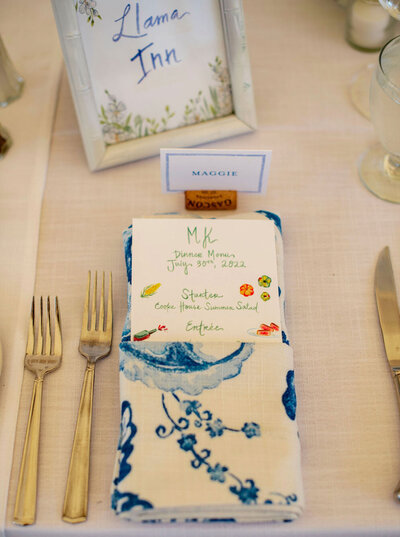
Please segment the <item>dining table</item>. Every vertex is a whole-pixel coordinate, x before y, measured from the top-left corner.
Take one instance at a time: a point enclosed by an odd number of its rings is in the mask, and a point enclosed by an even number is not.
[[[350,83],[355,74],[378,59],[378,53],[365,53],[350,47],[345,38],[346,10],[335,0],[242,0],[257,115],[257,127],[253,132],[212,142],[202,148],[273,151],[265,194],[238,194],[237,213],[263,209],[279,214],[282,220],[286,298],[286,321],[293,350],[305,501],[305,512],[294,523],[214,524],[137,524],[119,519],[110,508],[110,491],[119,432],[119,344],[127,309],[127,286],[122,234],[134,218],[174,212],[193,215],[185,210],[183,193],[162,193],[159,155],[93,173],[87,164],[50,1],[1,0],[0,5],[0,33],[15,67],[26,83],[21,97],[0,111],[0,123],[11,133],[12,147],[0,162],[0,337],[3,361],[0,383],[0,535],[10,537],[127,536],[300,537],[398,537],[400,533],[400,504],[393,499],[393,491],[400,478],[400,415],[379,325],[374,294],[374,271],[379,252],[389,245],[396,281],[400,288],[400,206],[380,199],[368,191],[359,179],[357,166],[361,155],[378,140],[372,124],[355,109],[350,98]],[[109,359],[98,362],[94,398],[88,521],[72,526],[60,518],[85,362],[78,352],[87,270],[112,271],[114,299],[114,341]],[[13,524],[16,489],[33,382],[33,374],[23,368],[31,300],[33,296],[59,296],[63,344],[62,366],[46,379],[43,394],[36,524],[24,527]],[[218,211],[204,214],[218,218]]]

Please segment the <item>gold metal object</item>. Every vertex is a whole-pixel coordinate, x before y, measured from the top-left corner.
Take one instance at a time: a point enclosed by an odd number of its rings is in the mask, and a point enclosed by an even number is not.
[[[394,278],[389,248],[385,247],[380,254],[377,262],[375,274],[375,293],[380,323],[387,357],[391,370],[396,390],[399,406],[400,408],[400,313],[397,298]],[[394,492],[394,498],[400,502],[400,480]]]
[[[89,315],[90,303],[91,273],[89,270],[86,298],[84,308],[79,351],[87,360],[87,365],[84,378],[70,462],[62,516],[63,520],[70,523],[77,523],[85,521],[87,517],[90,456],[90,446],[95,364],[98,359],[105,357],[110,353],[112,341],[112,275],[109,273],[109,285],[107,303],[107,311],[105,317],[105,303],[104,298],[105,276],[103,271],[99,312],[97,320],[97,271],[95,275],[91,311]]]
[[[12,140],[7,130],[0,124],[0,160],[4,157],[9,150],[12,145]]]
[[[43,312],[43,297],[41,297],[37,331],[35,329],[35,299],[33,297],[25,359],[25,367],[35,374],[35,378],[27,427],[19,476],[13,522],[20,525],[29,525],[35,523],[36,507],[40,425],[42,393],[44,375],[60,367],[62,354],[62,342],[59,311],[58,298],[55,299],[54,323],[51,323],[50,300],[47,296],[47,312]],[[52,324],[54,324],[54,338],[52,334]]]

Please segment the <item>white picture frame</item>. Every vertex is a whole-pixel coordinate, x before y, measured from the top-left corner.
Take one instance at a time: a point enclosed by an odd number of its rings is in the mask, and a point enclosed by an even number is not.
[[[96,106],[93,87],[95,83],[90,77],[83,39],[79,29],[76,0],[52,0],[52,4],[74,103],[89,169],[95,171],[156,155],[162,147],[190,147],[228,137],[251,132],[256,128],[256,116],[250,67],[244,21],[242,0],[214,0],[219,4],[228,67],[231,85],[233,113],[229,115],[162,132],[109,145],[105,143],[99,119],[99,111]]]

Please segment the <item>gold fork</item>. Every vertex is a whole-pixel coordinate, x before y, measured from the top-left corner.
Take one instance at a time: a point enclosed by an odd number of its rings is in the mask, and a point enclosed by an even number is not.
[[[85,521],[87,517],[90,453],[90,445],[93,397],[95,364],[97,360],[108,355],[111,349],[112,339],[112,276],[110,272],[106,317],[105,312],[104,290],[105,286],[105,276],[103,271],[99,312],[97,320],[97,270],[95,274],[91,311],[89,316],[90,302],[91,272],[89,271],[86,297],[84,309],[79,351],[87,360],[87,365],[84,378],[70,462],[62,516],[63,520],[70,523],[76,523]]]
[[[40,297],[40,311],[38,315],[38,321],[37,334],[35,334],[35,300],[33,296],[25,359],[25,367],[34,373],[35,377],[23,451],[18,483],[13,522],[17,524],[24,525],[34,524],[36,512],[38,462],[42,392],[44,375],[60,367],[62,355],[62,342],[59,311],[58,298],[55,298],[54,315],[54,337],[52,337],[52,329],[50,306],[50,298],[47,296],[47,314],[44,320],[43,303],[43,297]],[[46,325],[44,331],[44,321]]]

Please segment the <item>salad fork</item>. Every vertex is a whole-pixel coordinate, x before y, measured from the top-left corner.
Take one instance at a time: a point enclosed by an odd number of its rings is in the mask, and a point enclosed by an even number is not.
[[[62,342],[58,298],[55,298],[54,315],[54,336],[52,336],[52,328],[50,306],[50,298],[47,296],[47,312],[43,312],[43,297],[40,297],[40,310],[38,316],[38,325],[36,331],[35,318],[35,297],[33,297],[31,311],[24,367],[35,374],[35,378],[21,463],[16,498],[13,521],[20,525],[29,525],[35,523],[36,509],[40,428],[42,393],[44,376],[58,368],[61,364],[62,352]]]
[[[99,315],[97,319],[97,270],[95,274],[91,310],[89,315],[90,303],[91,273],[89,270],[85,304],[84,309],[79,349],[80,354],[87,359],[87,363],[82,390],[67,481],[62,517],[65,522],[76,523],[85,521],[87,517],[87,512],[89,477],[91,427],[95,368],[95,364],[98,359],[105,357],[110,353],[112,341],[112,275],[109,273],[109,283],[106,314],[104,294],[105,284],[105,276],[103,271]]]

